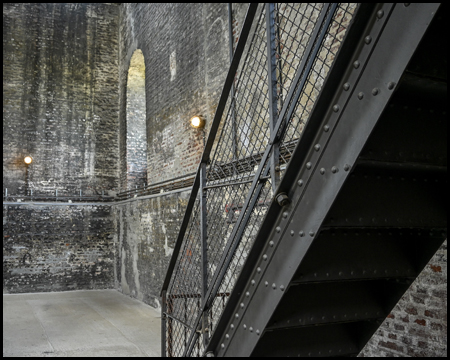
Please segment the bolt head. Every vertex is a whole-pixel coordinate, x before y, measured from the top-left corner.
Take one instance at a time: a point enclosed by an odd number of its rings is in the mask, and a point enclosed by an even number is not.
[[[311,162],[309,162],[306,164],[306,168],[308,169],[311,169],[312,165]]]
[[[360,65],[360,63],[358,60],[353,63],[353,67],[356,69],[358,69]]]
[[[361,99],[359,100],[363,99],[364,95],[364,93],[363,92],[359,92],[358,95],[358,99]]]
[[[322,175],[325,173],[325,169],[323,168],[322,169],[321,167],[320,172]]]
[[[329,125],[325,125],[324,127],[324,131],[327,132],[329,131]]]
[[[366,36],[364,40],[366,44],[370,44],[372,40],[371,36]]]
[[[350,87],[350,85],[348,82],[343,85],[343,89],[346,91],[348,91]]]
[[[304,231],[300,231],[299,234],[300,237],[303,237],[305,235]]]
[[[288,204],[289,204],[290,201],[288,197],[285,193],[279,193],[276,198],[277,201],[280,206],[284,206]],[[283,217],[285,217],[288,215],[284,216],[287,213],[285,213],[284,212]]]
[[[379,10],[377,13],[377,18],[380,19],[384,16],[384,11],[383,10]]]
[[[347,171],[350,169],[350,165],[349,164],[345,164],[344,166],[344,170]]]
[[[338,172],[338,168],[334,166],[333,166],[331,170],[333,174],[334,173],[337,173]]]
[[[387,86],[389,90],[393,90],[395,86],[395,83],[393,82],[389,82],[387,85]]]
[[[378,88],[374,88],[373,90],[372,88],[372,95],[376,96],[377,95],[379,94],[379,89]]]
[[[340,108],[339,109],[339,105],[335,104],[333,107],[333,111],[336,112],[338,112]]]
[[[315,235],[314,231],[311,230],[309,233],[311,237],[312,236],[313,237]]]
[[[314,147],[315,150],[318,151],[320,150],[320,144],[316,144]]]
[[[303,180],[299,179],[301,180],[298,180],[297,184],[299,185],[297,186],[301,186],[299,187],[303,186]]]

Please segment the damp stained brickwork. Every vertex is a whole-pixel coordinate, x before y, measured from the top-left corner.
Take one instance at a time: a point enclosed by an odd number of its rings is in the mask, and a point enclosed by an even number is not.
[[[118,186],[118,4],[75,4],[9,3],[3,5],[3,182],[4,194],[21,196],[32,193],[36,196],[71,196],[105,194],[114,195]],[[60,206],[34,206],[4,203],[3,230],[3,258],[4,292],[26,292],[105,288],[113,287],[112,219],[109,207],[72,205]],[[33,163],[26,168],[22,160],[25,155],[33,156]]]
[[[9,293],[61,291],[87,289],[109,289],[114,287],[114,255],[113,236],[114,228],[109,206],[80,206],[56,205],[34,206],[28,204],[18,205],[7,205],[3,204],[3,291]]]
[[[28,168],[29,188],[36,194],[54,194],[57,189],[59,195],[78,195],[80,188],[84,194],[114,193],[117,189],[118,153],[117,119],[118,109],[118,33],[118,6],[114,4],[83,4],[8,3],[3,6],[3,186],[12,195],[22,195],[26,193],[26,171],[23,161],[24,155],[31,155],[35,161]]]
[[[157,308],[160,308],[160,293],[162,286],[184,213],[185,208],[189,199],[190,191],[163,195],[148,199],[137,200],[114,206],[115,222],[116,231],[114,237],[114,244],[116,256],[115,261],[115,285],[118,290]]]

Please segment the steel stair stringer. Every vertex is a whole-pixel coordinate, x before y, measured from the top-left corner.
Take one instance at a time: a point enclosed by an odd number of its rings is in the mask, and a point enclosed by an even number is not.
[[[411,58],[439,6],[435,4],[418,4],[404,5],[381,4],[374,7],[362,7],[350,29],[298,145],[277,190],[288,195],[290,203],[282,207],[273,201],[225,310],[206,350],[216,356],[285,355],[346,355],[358,353],[410,284],[415,271],[408,268],[407,260],[399,274],[384,277],[396,279],[394,283],[380,281],[379,277],[359,275],[366,279],[374,278],[369,287],[366,282],[350,287],[349,281],[359,281],[358,276],[336,284],[330,280],[340,274],[319,274],[321,286],[315,285],[312,278],[309,286],[296,286],[299,266],[307,263],[311,248],[325,231],[324,222],[375,126],[392,97]],[[325,307],[340,304],[349,312],[337,313],[338,319],[326,318],[296,318],[297,324],[293,327],[279,306],[284,296],[291,290],[300,294],[307,292],[318,292]],[[377,291],[391,291],[393,300],[381,304],[366,294]],[[317,308],[322,301],[311,302],[299,299],[299,306]],[[369,310],[364,314],[357,314],[359,303],[353,299],[361,300]],[[380,251],[369,247],[360,251],[362,258]],[[349,241],[348,246],[358,250],[358,241]],[[332,301],[332,294],[351,294]],[[439,235],[434,243],[435,247],[446,238]],[[293,296],[284,303],[292,308]],[[391,254],[395,254],[396,246],[387,244],[393,248]],[[333,257],[329,252],[322,258]],[[281,320],[274,322],[274,316]]]

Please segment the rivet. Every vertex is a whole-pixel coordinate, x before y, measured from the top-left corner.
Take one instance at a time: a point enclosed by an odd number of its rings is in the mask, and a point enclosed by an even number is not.
[[[325,132],[328,132],[329,130],[329,125],[324,125],[324,128],[323,128]]]
[[[244,306],[244,303],[241,303],[240,306],[242,308],[244,308],[245,304]]]
[[[350,169],[350,165],[349,164],[345,164],[344,166],[344,170],[347,171]]]
[[[272,241],[269,242],[270,247],[273,247],[274,246],[274,242]]]
[[[287,218],[288,214],[288,212],[284,212],[282,216],[284,217],[282,218]]]
[[[276,287],[276,284],[274,283],[273,282],[272,287],[275,291]]]
[[[371,36],[366,36],[364,40],[366,44],[370,44],[372,39]]]
[[[244,331],[247,327],[246,324],[243,325]]]
[[[265,284],[266,288],[268,286],[268,282],[266,280]]]
[[[337,173],[338,172],[338,168],[334,166],[333,166],[331,170],[333,174],[334,173]]]
[[[294,230],[291,230],[290,233],[291,236],[294,236],[295,233]]]
[[[304,231],[300,231],[299,234],[300,237],[304,237],[305,234]]]
[[[409,3],[404,3],[404,6],[407,7],[411,4]]]
[[[280,227],[276,227],[276,231],[278,234],[281,230],[281,228]]]
[[[379,10],[377,13],[377,18],[381,19],[384,15],[384,11],[383,10]]]
[[[348,91],[350,87],[350,85],[348,82],[343,85],[343,89],[346,91]]]
[[[335,104],[333,107],[333,111],[336,112],[338,112],[340,108],[339,109],[339,105]]]
[[[312,165],[311,162],[309,162],[306,164],[306,168],[308,169],[311,169]]]
[[[387,87],[389,90],[393,90],[395,86],[395,83],[393,82],[389,82],[387,86]]]
[[[315,235],[314,231],[311,230],[309,233],[310,236],[314,236]]]
[[[255,280],[251,280],[251,285],[255,285]]]
[[[353,64],[353,65],[355,69],[359,68],[360,64],[360,62],[359,61],[355,61]]]
[[[325,173],[325,169],[323,168],[322,169],[321,167],[320,172],[322,175]]]
[[[281,285],[280,288],[281,291],[285,291],[283,290],[285,289],[283,285]]]
[[[320,150],[320,144],[316,144],[314,147],[315,150],[318,151]]]
[[[245,295],[247,296],[245,297],[247,297],[251,296],[250,295],[249,291],[248,293],[247,291]]]
[[[257,328],[256,333],[258,336],[260,333],[260,332]]]
[[[235,315],[236,320],[238,317],[239,319],[239,314],[237,312]]]
[[[358,99],[361,99],[359,100],[363,99],[364,95],[364,93],[363,92],[359,92],[358,95]]]
[[[225,347],[225,346],[222,342],[221,347],[223,350]]]
[[[298,180],[297,184],[299,185],[297,186],[301,186],[299,187],[303,186],[303,180],[299,179],[301,180]]]
[[[230,326],[231,329],[234,329],[234,325],[232,323]]]
[[[258,274],[259,273],[261,272],[261,268],[259,266],[257,269]]]
[[[374,88],[373,90],[372,88],[372,95],[375,96],[379,94],[379,89],[378,88]]]
[[[229,334],[226,334],[225,337],[227,339],[229,339]]]
[[[253,328],[251,326],[249,329],[250,332],[253,332]]]
[[[267,258],[268,258],[266,254],[263,255],[263,260],[267,260]]]

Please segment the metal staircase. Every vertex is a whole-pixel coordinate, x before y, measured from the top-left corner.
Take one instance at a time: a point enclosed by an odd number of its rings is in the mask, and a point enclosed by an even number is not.
[[[357,6],[337,4],[269,4],[264,6],[252,4],[249,8],[193,188],[163,289],[162,353],[166,356],[356,356],[447,236],[447,204],[445,196],[447,186],[446,51],[439,43],[444,35],[444,5],[428,4],[362,4]]]

